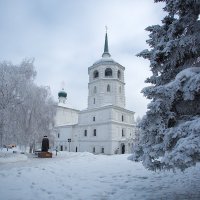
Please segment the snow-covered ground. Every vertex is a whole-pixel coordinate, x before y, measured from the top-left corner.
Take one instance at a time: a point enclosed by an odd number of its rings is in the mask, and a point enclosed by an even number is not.
[[[75,200],[118,200],[169,199],[200,199],[200,165],[187,169],[184,173],[179,171],[175,172],[154,172],[148,171],[139,163],[132,162],[127,159],[128,155],[115,155],[111,156],[101,155],[95,155],[88,153],[80,153],[58,152],[58,156],[54,155],[52,159],[50,158],[43,159],[19,154],[11,154],[0,151],[0,200],[66,200],[70,199]],[[6,162],[6,157],[9,157]]]

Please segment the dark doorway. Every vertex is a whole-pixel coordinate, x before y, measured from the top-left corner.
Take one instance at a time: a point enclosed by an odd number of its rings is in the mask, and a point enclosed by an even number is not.
[[[125,144],[121,144],[121,153],[124,154],[125,154]]]
[[[63,151],[63,145],[60,146],[60,151]]]
[[[78,147],[76,147],[76,152],[78,152]]]

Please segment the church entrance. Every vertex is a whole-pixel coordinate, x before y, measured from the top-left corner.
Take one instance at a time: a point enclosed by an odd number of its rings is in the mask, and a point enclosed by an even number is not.
[[[78,147],[76,147],[76,152],[78,152]]]
[[[63,151],[63,145],[60,146],[60,151]]]
[[[121,153],[124,154],[125,154],[125,144],[122,143],[121,146]]]

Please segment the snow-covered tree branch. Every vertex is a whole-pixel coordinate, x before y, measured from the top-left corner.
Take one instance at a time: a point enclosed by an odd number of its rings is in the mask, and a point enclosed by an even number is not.
[[[165,2],[164,10],[167,12],[167,16],[162,20],[162,25],[149,26],[146,30],[150,32],[150,39],[146,41],[150,45],[150,50],[144,50],[138,55],[150,61],[150,67],[153,75],[145,81],[153,85],[142,89],[143,94],[148,98],[152,100],[148,106],[148,110],[146,114],[143,118],[140,124],[140,134],[138,143],[135,147],[132,159],[138,161],[142,161],[145,167],[152,170],[161,169],[171,169],[178,168],[182,170],[195,164],[200,161],[200,33],[200,22],[199,18],[200,10],[200,1],[192,0],[188,0],[184,1],[180,0],[175,1],[171,0],[157,0],[154,2]]]

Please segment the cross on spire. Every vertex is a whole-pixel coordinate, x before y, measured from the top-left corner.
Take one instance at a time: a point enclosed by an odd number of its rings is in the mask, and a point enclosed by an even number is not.
[[[108,28],[109,27],[105,26],[106,32],[107,33]]]

